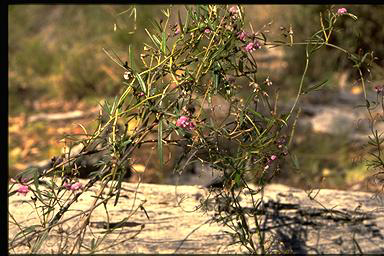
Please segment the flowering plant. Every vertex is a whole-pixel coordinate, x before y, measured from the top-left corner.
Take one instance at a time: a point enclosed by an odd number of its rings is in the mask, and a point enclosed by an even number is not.
[[[174,170],[181,173],[187,165],[195,162],[206,164],[221,172],[223,179],[222,186],[216,196],[227,200],[231,207],[220,211],[216,221],[230,226],[239,242],[252,253],[267,253],[260,228],[258,232],[260,240],[254,241],[254,235],[237,196],[242,193],[259,194],[265,185],[279,173],[282,161],[289,157],[296,163],[296,158],[289,153],[289,144],[294,134],[295,121],[299,112],[297,108],[301,98],[323,85],[308,86],[303,82],[312,56],[320,47],[330,47],[348,54],[345,50],[329,42],[336,20],[349,13],[343,8],[329,14],[328,20],[321,19],[321,27],[307,42],[295,42],[293,31],[286,42],[268,40],[264,29],[256,31],[245,29],[243,8],[239,6],[207,6],[185,7],[187,14],[184,22],[179,15],[177,24],[170,24],[171,9],[162,10],[166,20],[156,24],[157,30],[150,32],[146,30],[150,40],[140,55],[141,63],[135,62],[135,51],[130,49],[129,60],[124,62],[105,49],[106,54],[121,68],[122,92],[113,102],[104,104],[102,116],[108,116],[107,121],[100,117],[97,129],[85,139],[76,142],[82,145],[82,150],[74,156],[68,153],[59,163],[54,163],[42,173],[30,171],[21,175],[32,175],[35,187],[33,191],[34,200],[40,200],[52,215],[43,230],[34,232],[13,242],[14,248],[26,239],[35,240],[30,252],[38,252],[46,236],[81,195],[92,187],[100,184],[90,211],[83,218],[71,251],[81,250],[84,234],[92,212],[97,205],[104,204],[113,198],[117,205],[121,191],[121,184],[127,172],[132,171],[135,153],[139,147],[149,144],[156,149],[159,160],[159,169],[165,166],[164,152],[167,147],[175,156]],[[291,47],[297,45],[306,45],[305,66],[295,100],[288,111],[278,109],[278,90],[273,86],[271,77],[259,74],[255,56],[261,51],[273,47]],[[84,158],[99,153],[101,157],[85,186],[78,182],[68,182],[76,179],[78,167]],[[39,181],[50,177],[53,181],[46,186],[50,193],[42,193]],[[226,111],[217,110],[214,100],[220,100]],[[69,195],[64,204],[59,199],[68,191],[77,191]],[[128,123],[133,120],[137,120],[135,128],[129,132]],[[23,185],[18,189],[19,193],[27,194],[29,189]],[[357,62],[362,63],[368,59],[350,55]],[[260,189],[252,189],[248,183],[255,183]],[[97,244],[93,243],[89,251],[94,252]],[[259,229],[258,219],[254,216],[256,221],[255,226]],[[260,206],[254,201],[254,209]],[[108,192],[103,194],[109,186]]]

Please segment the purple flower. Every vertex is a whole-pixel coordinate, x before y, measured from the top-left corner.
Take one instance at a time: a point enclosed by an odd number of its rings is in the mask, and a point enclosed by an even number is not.
[[[247,52],[251,52],[257,49],[260,49],[261,47],[259,43],[257,42],[259,41],[255,41],[248,43],[245,48],[246,53]]]
[[[75,182],[77,183],[72,184],[70,188],[70,190],[75,191],[81,189],[82,189],[82,184],[79,182]]]
[[[243,31],[242,31],[238,33],[238,38],[242,41],[244,41],[247,36],[247,33]]]
[[[23,194],[25,197],[26,195],[29,191],[29,187],[25,185],[21,185],[17,191],[19,194]]]
[[[340,8],[337,10],[337,14],[341,15],[347,13],[347,9],[345,8]]]
[[[178,27],[174,33],[175,36],[179,34],[181,31],[179,27]]]

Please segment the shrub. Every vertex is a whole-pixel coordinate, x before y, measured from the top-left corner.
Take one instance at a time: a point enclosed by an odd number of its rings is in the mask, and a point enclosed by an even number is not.
[[[180,148],[180,161],[175,167],[175,172],[182,172],[189,163],[197,161],[207,164],[220,172],[223,179],[219,189],[211,188],[212,195],[219,201],[225,201],[225,207],[219,207],[215,221],[230,227],[237,242],[253,253],[266,253],[272,250],[265,244],[263,232],[260,227],[261,221],[256,215],[261,203],[254,199],[254,195],[261,193],[265,185],[278,175],[282,162],[289,156],[298,169],[297,157],[289,153],[289,145],[292,138],[301,98],[323,85],[308,86],[305,80],[312,57],[318,50],[327,46],[346,54],[353,62],[365,89],[362,71],[374,58],[369,53],[362,56],[351,53],[330,42],[333,29],[339,19],[356,18],[348,11],[342,14],[332,9],[323,14],[322,25],[306,42],[293,42],[290,38],[285,42],[268,40],[263,30],[255,31],[244,24],[244,13],[241,6],[207,6],[186,7],[187,14],[184,20],[179,16],[176,23],[170,23],[171,9],[162,10],[164,17],[151,31],[146,31],[151,43],[144,43],[144,48],[140,55],[141,63],[134,62],[137,51],[130,47],[128,60],[121,60],[109,50],[105,51],[119,67],[124,80],[121,94],[110,103],[105,104],[97,129],[92,133],[85,132],[87,138],[75,140],[75,144],[83,145],[79,153],[74,155],[69,152],[52,160],[52,167],[40,173],[32,169],[18,176],[19,190],[10,191],[10,196],[18,192],[23,194],[32,193],[34,202],[41,202],[45,220],[42,230],[28,228],[21,231],[11,243],[14,248],[27,239],[32,239],[31,253],[38,252],[45,238],[68,210],[84,192],[97,185],[98,191],[89,212],[83,218],[71,251],[80,250],[83,237],[93,208],[114,198],[116,206],[121,192],[121,182],[134,163],[134,154],[142,145],[150,145],[156,149],[159,160],[159,169],[164,166],[164,150],[168,147]],[[299,83],[295,100],[287,111],[277,109],[278,96],[270,77],[258,74],[256,56],[261,49],[271,47],[292,47],[297,45],[305,45],[304,69]],[[86,184],[78,183],[78,169],[84,158],[98,154],[98,161]],[[220,97],[229,110],[216,121],[211,114],[215,112],[213,101],[214,97]],[[251,195],[254,211],[246,212],[240,202],[240,195]],[[38,180],[49,178],[47,188],[41,189]],[[130,131],[127,126],[134,119],[137,127]],[[93,243],[89,250],[93,253],[97,244]],[[62,197],[68,191],[72,191],[68,197]],[[255,222],[250,222],[247,216],[251,216]],[[58,198],[66,198],[64,204]],[[248,88],[248,93],[244,93],[244,87]],[[253,182],[257,187],[249,186]]]

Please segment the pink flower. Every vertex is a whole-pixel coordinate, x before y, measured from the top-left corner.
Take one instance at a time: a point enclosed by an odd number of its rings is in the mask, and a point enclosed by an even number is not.
[[[273,155],[269,158],[273,161],[277,159],[277,156],[275,155]]]
[[[21,185],[17,191],[19,194],[23,194],[25,197],[26,195],[29,191],[29,187],[25,185]]]
[[[191,130],[195,129],[196,125],[192,122],[190,122],[189,125],[188,129],[189,128]]]
[[[238,10],[236,6],[232,6],[229,10],[230,14],[233,15],[237,14],[238,12]]]
[[[238,33],[238,38],[242,41],[244,41],[247,36],[247,33],[243,31]]]
[[[177,119],[176,126],[186,128],[184,127],[186,122],[188,122],[189,118],[185,116],[181,116],[178,120]]]
[[[75,182],[77,183],[72,184],[70,188],[70,190],[75,191],[81,189],[82,189],[82,184],[79,182]]]
[[[245,48],[246,51],[249,52],[253,51],[254,49],[254,44],[255,43],[251,42],[247,44]]]
[[[181,31],[179,27],[178,27],[174,33],[174,35],[178,35]]]
[[[206,28],[204,31],[204,33],[208,34],[212,32],[211,31],[209,28]]]
[[[63,187],[64,187],[68,190],[72,189],[71,188],[71,184],[66,182],[64,182]]]
[[[256,41],[252,42],[251,42],[246,45],[245,50],[245,51],[250,52],[255,51],[253,50],[259,49],[261,48],[260,44]]]
[[[176,126],[186,129],[190,129],[191,130],[195,128],[195,124],[192,122],[190,122],[189,118],[185,116],[181,116],[178,120],[177,119]]]
[[[380,93],[384,91],[384,86],[375,86],[374,89],[376,92],[377,93],[379,94]]]
[[[337,10],[337,14],[339,14],[339,15],[347,13],[347,9],[345,8],[340,8]]]

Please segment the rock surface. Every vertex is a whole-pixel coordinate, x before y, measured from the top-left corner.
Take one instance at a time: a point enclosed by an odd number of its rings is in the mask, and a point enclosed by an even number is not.
[[[384,253],[384,198],[370,193],[341,191],[324,189],[311,191],[312,193],[278,184],[266,186],[263,199],[264,205],[260,213],[267,239],[274,238],[279,242],[275,249],[282,251],[296,253]],[[96,253],[214,253],[243,253],[248,252],[237,244],[230,246],[231,236],[224,232],[230,230],[212,221],[215,211],[214,206],[205,212],[194,209],[204,197],[208,196],[207,189],[197,186],[182,186],[124,183],[118,205],[114,207],[112,199],[107,205],[110,227],[116,227],[101,243]],[[32,207],[30,195],[25,196],[14,194],[9,199],[9,253],[29,253],[27,244],[15,247],[12,241],[20,229],[12,221],[13,217],[22,226],[40,224],[39,219]],[[69,253],[74,240],[79,219],[75,218],[53,229],[38,253]],[[102,237],[103,232],[107,231],[106,214],[105,208],[101,204],[94,212],[90,220],[90,227],[86,231],[83,244],[89,247],[93,238]],[[82,194],[78,200],[63,217],[65,219],[89,208],[98,189],[95,187]],[[244,195],[241,202],[246,209],[252,210],[249,195]],[[89,253],[84,247],[79,253]],[[125,223],[118,223],[128,217]],[[141,203],[144,208],[140,208]]]

